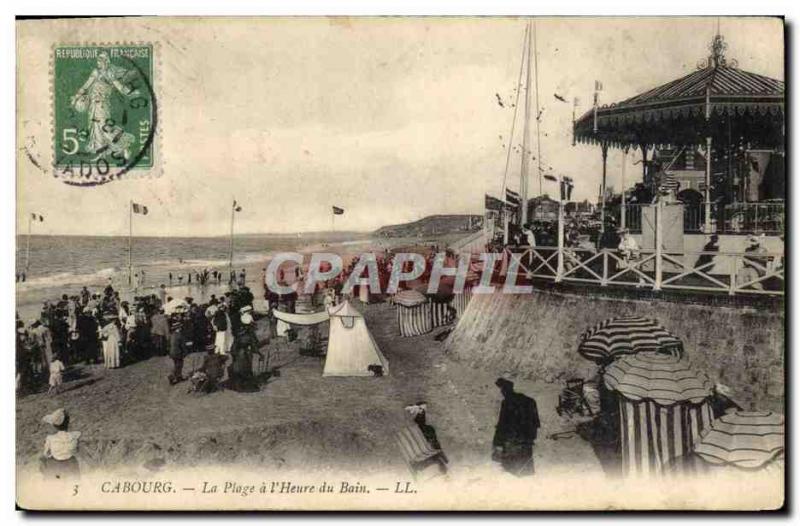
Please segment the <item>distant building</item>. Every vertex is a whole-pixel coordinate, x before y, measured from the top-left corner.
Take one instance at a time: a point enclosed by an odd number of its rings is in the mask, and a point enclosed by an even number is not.
[[[528,200],[528,209],[527,213],[529,221],[558,221],[558,212],[559,202],[546,195],[538,196]]]
[[[565,213],[570,216],[585,216],[593,214],[595,210],[595,206],[587,200],[579,202],[569,202],[565,204]]]

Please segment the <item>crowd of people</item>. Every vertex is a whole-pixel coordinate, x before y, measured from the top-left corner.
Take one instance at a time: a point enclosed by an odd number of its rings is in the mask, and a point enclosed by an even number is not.
[[[207,304],[198,304],[190,297],[176,299],[167,295],[165,284],[161,286],[156,294],[137,296],[130,302],[121,299],[119,292],[109,285],[100,293],[89,291],[86,286],[73,296],[65,294],[56,302],[45,301],[37,318],[29,325],[17,316],[16,325],[16,383],[19,394],[38,392],[47,384],[51,393],[58,393],[65,373],[71,366],[82,364],[99,364],[112,369],[155,356],[169,356],[174,364],[167,378],[172,385],[183,381],[183,358],[191,352],[207,351],[211,357],[205,359],[194,382],[199,390],[208,392],[215,389],[227,372],[230,388],[247,390],[253,388],[252,357],[258,353],[259,343],[255,335],[253,312],[253,295],[245,285],[234,287],[219,298],[212,294]],[[233,359],[229,367],[225,368],[229,355]]]
[[[206,269],[187,270],[186,272],[169,272],[167,277],[169,285],[192,285],[193,283],[202,286],[211,284],[222,285],[225,274],[221,270],[204,268]],[[228,285],[234,285],[241,287],[245,286],[246,278],[246,270],[242,269],[238,273],[234,270],[230,270],[227,280]],[[141,272],[141,283],[138,279],[137,282],[144,286],[144,271]]]

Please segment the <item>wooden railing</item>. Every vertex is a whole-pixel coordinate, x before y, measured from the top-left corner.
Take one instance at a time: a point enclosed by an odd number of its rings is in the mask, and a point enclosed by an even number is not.
[[[741,253],[702,252],[669,253],[665,251],[643,250],[627,253],[614,249],[603,249],[599,251],[567,247],[560,250],[556,247],[517,248],[504,250],[504,268],[508,268],[510,258],[515,257],[519,263],[519,274],[530,279],[594,284],[604,287],[614,286],[644,288],[654,290],[674,289],[704,293],[723,293],[731,295],[784,295],[785,282],[784,253],[753,252]]]
[[[711,203],[710,208],[712,231],[719,234],[757,234],[764,233],[774,235],[782,235],[785,230],[785,204],[781,202],[754,202],[722,205]],[[705,204],[684,204],[683,223],[684,233],[703,233],[705,228]],[[642,230],[642,208],[650,206],[636,203],[626,203],[625,208],[625,226],[632,233],[639,234]],[[622,224],[621,210],[618,206],[613,213],[618,225]]]

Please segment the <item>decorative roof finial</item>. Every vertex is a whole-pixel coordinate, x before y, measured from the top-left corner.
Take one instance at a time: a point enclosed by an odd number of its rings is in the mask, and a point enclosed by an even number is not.
[[[725,42],[723,36],[718,32],[714,37],[709,47],[711,54],[709,58],[709,66],[713,65],[715,67],[726,66],[727,64],[724,54],[728,46]]]
[[[728,60],[725,56],[725,51],[727,50],[728,46],[723,37],[719,32],[719,28],[708,47],[710,54],[705,61],[700,61],[697,66],[698,69],[712,68],[727,67],[734,68],[738,67],[738,63],[735,59]]]

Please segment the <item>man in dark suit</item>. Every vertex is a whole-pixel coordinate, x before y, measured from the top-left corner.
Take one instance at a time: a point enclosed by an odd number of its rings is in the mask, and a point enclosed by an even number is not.
[[[185,355],[187,354],[186,343],[183,333],[183,324],[179,315],[174,315],[170,321],[169,351],[169,355],[173,362],[173,368],[172,373],[168,375],[168,380],[172,386],[184,380],[182,373]]]
[[[514,383],[501,377],[495,383],[500,389],[504,399],[501,404],[500,413],[493,441],[493,460],[500,462],[505,470],[517,476],[525,476],[534,474],[533,453],[533,446],[537,436],[540,423],[535,400],[520,393],[514,392]]]

